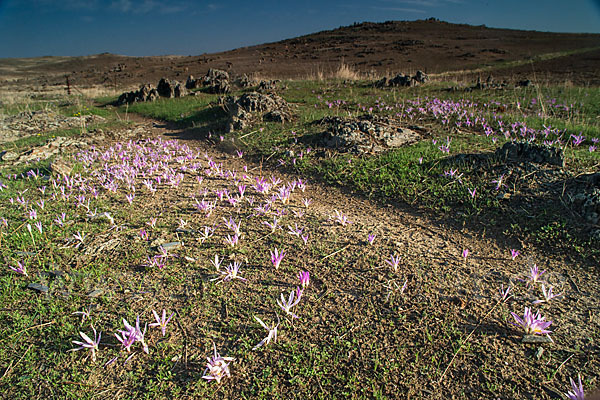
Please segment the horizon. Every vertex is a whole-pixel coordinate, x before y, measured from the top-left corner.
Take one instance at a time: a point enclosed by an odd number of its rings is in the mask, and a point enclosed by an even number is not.
[[[539,6],[537,1],[524,3],[514,0],[498,3],[480,0],[379,0],[372,2],[353,0],[343,3],[331,2],[319,3],[312,0],[307,0],[302,3],[268,1],[253,7],[237,0],[224,4],[195,1],[115,0],[63,0],[0,0],[0,33],[3,37],[13,39],[0,42],[0,58],[76,57],[97,55],[105,53],[134,57],[153,56],[183,56],[215,53],[280,41],[364,22],[411,21],[435,18],[445,22],[478,26],[484,25],[489,28],[559,33],[600,33],[600,0],[581,0],[576,7],[559,0],[550,0]]]

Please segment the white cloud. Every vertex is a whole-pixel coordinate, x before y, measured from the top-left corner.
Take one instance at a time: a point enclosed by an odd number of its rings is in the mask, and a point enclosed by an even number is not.
[[[123,13],[145,14],[155,12],[165,14],[181,12],[185,10],[186,6],[180,3],[164,2],[152,0],[116,0],[111,3],[111,8]]]
[[[410,13],[425,13],[428,12],[422,9],[411,8],[395,7],[383,7],[373,6],[372,9],[387,11],[401,12]]]
[[[438,7],[446,5],[449,3],[454,4],[462,4],[464,0],[379,0],[387,3],[391,3],[401,5],[410,5],[422,7]]]

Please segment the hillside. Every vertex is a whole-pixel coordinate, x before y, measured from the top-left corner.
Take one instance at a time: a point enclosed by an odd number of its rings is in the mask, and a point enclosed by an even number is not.
[[[217,53],[187,56],[130,57],[105,53],[86,57],[44,57],[32,59],[0,59],[0,84],[36,87],[64,85],[66,74],[74,85],[82,87],[100,85],[121,88],[148,82],[155,82],[163,76],[183,80],[189,75],[202,76],[210,67],[226,69],[235,75],[254,74],[262,77],[301,78],[330,72],[338,68],[342,62],[361,72],[379,75],[420,70],[434,75],[451,71],[472,71],[481,67],[495,70],[494,76],[509,79],[535,78],[539,80],[568,81],[580,85],[600,85],[600,74],[597,68],[600,61],[600,34],[572,34],[500,29],[449,23],[430,19],[415,21],[390,21],[382,23],[362,23],[285,40]],[[473,79],[473,74],[462,74],[462,79]]]

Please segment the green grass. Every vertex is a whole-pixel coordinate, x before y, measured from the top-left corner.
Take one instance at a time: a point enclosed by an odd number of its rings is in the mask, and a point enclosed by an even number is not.
[[[200,95],[174,99],[167,99],[161,98],[151,103],[135,103],[131,105],[121,107],[121,111],[126,110],[133,113],[138,113],[146,116],[180,124],[185,127],[190,127],[197,123],[208,121],[214,118],[219,118],[219,108],[212,104],[219,100],[217,95],[200,94]]]
[[[178,161],[175,157],[186,152],[166,144],[161,154],[175,154],[165,171],[185,173],[183,183],[177,188],[153,181],[158,193],[152,194],[143,186],[141,173],[135,179],[135,198],[132,206],[124,199],[130,190],[123,177],[115,178],[121,186],[115,193],[104,190],[96,172],[153,154],[155,150],[139,153],[125,142],[91,165],[79,161],[69,200],[57,188],[65,182],[51,172],[48,161],[2,169],[1,181],[8,186],[0,192],[0,213],[9,226],[0,225],[0,255],[7,266],[22,260],[28,267],[29,278],[5,269],[0,272],[0,373],[0,390],[13,398],[282,398],[426,398],[449,391],[456,398],[523,398],[534,392],[545,399],[544,380],[554,379],[557,387],[582,370],[588,389],[600,371],[594,354],[578,350],[597,340],[597,324],[591,319],[586,327],[572,321],[587,320],[591,300],[569,292],[558,310],[549,305],[543,312],[555,320],[557,343],[538,360],[530,348],[520,345],[510,322],[510,311],[521,310],[534,294],[516,279],[524,268],[501,255],[466,261],[449,256],[460,243],[439,241],[424,249],[401,229],[389,231],[385,220],[376,227],[360,218],[363,209],[348,209],[358,219],[343,227],[328,219],[331,209],[305,209],[300,200],[307,195],[297,189],[288,205],[274,199],[273,209],[287,208],[278,217],[283,228],[272,233],[261,223],[274,215],[255,218],[256,208],[271,196],[254,193],[249,179],[247,196],[255,197],[252,207],[245,199],[236,208],[223,201],[210,217],[197,210],[193,198],[202,199],[202,187],[207,187],[206,199],[213,200],[217,189],[237,190],[237,184],[215,172],[206,176],[204,158]],[[359,83],[291,81],[282,95],[296,107],[297,119],[289,124],[263,123],[209,142],[208,146],[240,148],[246,155],[232,167],[226,154],[210,150],[215,161],[240,172],[242,163],[250,166],[251,176],[301,172],[312,184],[315,180],[343,187],[377,202],[399,204],[399,210],[420,211],[447,225],[433,227],[425,236],[459,225],[472,236],[501,235],[508,241],[528,243],[524,251],[594,258],[594,244],[578,239],[572,222],[554,209],[526,209],[535,216],[524,216],[512,201],[530,188],[520,182],[530,171],[506,178],[507,187],[497,192],[492,181],[504,173],[505,165],[490,154],[504,142],[493,143],[478,129],[456,131],[430,116],[403,123],[426,126],[429,134],[418,143],[374,155],[354,155],[322,149],[317,139],[323,128],[313,122],[325,116],[363,115],[362,107],[402,104],[413,98],[458,98],[438,86],[381,91]],[[137,113],[185,127],[214,129],[225,115],[216,104],[217,96],[201,95],[114,108],[86,103],[82,111],[112,118],[103,129],[110,129],[117,114]],[[113,333],[122,328],[122,318],[152,322],[151,309],[177,311],[164,339],[156,328],[148,328],[149,356],[136,343],[132,360],[123,364],[129,353],[120,350]],[[583,103],[575,114],[551,116],[577,130],[580,123],[591,138],[596,133],[598,90],[549,88],[542,94]],[[530,124],[549,122],[536,116],[537,109],[516,108],[515,99],[523,104],[538,93],[521,91],[494,98],[484,92],[459,95],[480,104],[496,101],[506,104],[505,118],[532,118]],[[298,270],[311,270],[312,278],[295,321],[285,317],[274,301],[296,287]],[[232,375],[220,384],[206,383],[201,377],[214,342],[222,355],[237,358],[231,365]],[[91,325],[104,334],[97,362],[83,352],[69,352],[80,331],[91,335]],[[217,254],[226,261],[242,261],[242,274],[248,281],[214,282],[218,275],[209,262]],[[598,162],[597,154],[568,147],[566,172],[576,176]],[[251,349],[266,333],[253,319],[256,314],[268,323],[276,321],[275,311],[282,317],[278,342],[256,352]],[[154,240],[185,242],[162,270],[145,265],[157,254]],[[515,282],[516,298],[500,305],[468,340],[469,334],[496,301],[494,297],[500,284],[510,280]],[[583,292],[593,292],[596,279],[577,279],[584,268],[558,259],[553,266],[556,274],[571,274]],[[243,239],[235,249],[224,245],[224,217],[242,220]],[[78,130],[53,132],[11,144],[20,149],[38,144],[54,135],[77,136]],[[198,233],[177,232],[181,218],[194,230],[215,227],[214,236],[202,242]],[[36,208],[44,233],[26,230],[29,209]],[[276,247],[287,252],[279,271],[271,267],[268,252]],[[296,222],[310,234],[308,245],[286,232]],[[89,198],[92,185],[100,192],[87,209],[76,202],[78,194]],[[397,273],[390,269],[385,262],[391,253],[403,256]],[[51,295],[37,294],[26,286],[34,281],[49,286]],[[482,164],[458,155],[473,153],[490,155]],[[115,238],[120,243],[110,250],[91,251]],[[437,148],[449,136],[452,140],[450,155]],[[64,211],[68,216],[64,227],[59,227],[53,220]],[[72,236],[81,231],[88,235],[79,248]],[[109,211],[117,226],[112,226],[108,219],[89,216]],[[407,292],[392,291],[391,281],[400,286],[407,279]],[[90,307],[91,321],[72,314]],[[366,245],[366,236],[378,228],[375,244]],[[29,169],[42,171],[42,178],[26,178]],[[455,168],[461,175],[460,181],[443,175]],[[461,349],[447,375],[441,376],[457,350]],[[197,162],[203,165],[198,171],[179,169]],[[77,113],[79,108],[65,104],[62,113]],[[119,361],[105,369],[104,364],[119,353]],[[95,288],[104,290],[99,297],[87,297]],[[146,224],[154,216],[160,220],[153,229]],[[148,242],[139,238],[142,228],[150,234]],[[66,271],[64,278],[51,275],[50,271]],[[396,110],[373,111],[391,117]],[[18,205],[17,195],[29,202],[27,206]],[[488,107],[480,110],[486,117],[494,112]],[[573,353],[572,362],[559,367]],[[329,107],[336,99],[347,102]],[[477,190],[473,199],[466,189]],[[545,251],[549,243],[555,253]]]

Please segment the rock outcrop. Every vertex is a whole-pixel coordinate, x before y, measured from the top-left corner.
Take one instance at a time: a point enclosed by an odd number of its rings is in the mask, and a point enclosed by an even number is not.
[[[292,120],[292,113],[289,104],[282,98],[274,94],[266,94],[251,92],[238,97],[234,97],[230,96],[224,99],[223,106],[228,114],[228,121],[225,128],[226,132],[230,132],[242,129],[253,123],[261,120],[279,122],[283,123]]]
[[[378,153],[389,149],[398,147],[418,141],[421,137],[418,133],[410,129],[400,126],[394,121],[385,117],[378,117],[371,115],[365,115],[355,118],[325,117],[319,122],[327,126],[326,131],[322,135],[322,143],[327,147],[335,149],[339,151],[349,151],[355,153]]]
[[[410,87],[426,83],[429,79],[428,75],[423,72],[419,70],[413,76],[407,75],[400,73],[395,76],[390,78],[385,77],[380,80],[375,82],[374,86],[378,88],[393,87]]]
[[[120,95],[117,101],[117,105],[122,105],[129,104],[137,102],[142,102],[155,101],[159,96],[158,92],[156,88],[149,84],[144,84],[136,91],[126,92]]]

